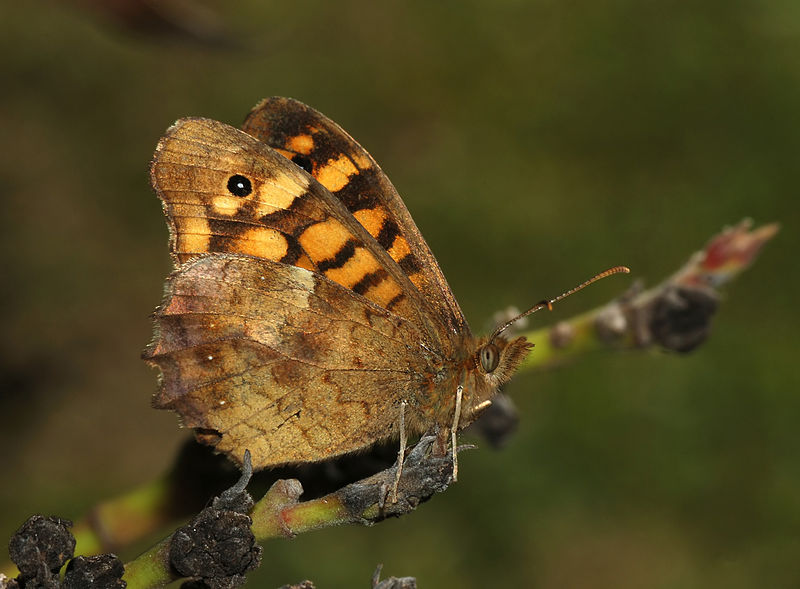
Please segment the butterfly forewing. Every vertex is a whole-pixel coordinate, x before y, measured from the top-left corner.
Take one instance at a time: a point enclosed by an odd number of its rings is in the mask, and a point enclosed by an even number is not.
[[[362,226],[368,231],[399,265],[432,309],[440,323],[453,335],[468,332],[468,327],[461,311],[433,255],[391,182],[367,151],[338,125],[317,111],[293,99],[274,97],[263,101],[253,109],[243,125],[243,130],[269,145],[312,175],[345,205]]]
[[[162,201],[171,226],[171,250],[177,265],[200,255],[211,253],[240,253],[316,271],[376,304],[420,325],[433,343],[438,345],[438,334],[427,315],[429,311],[413,285],[400,269],[336,198],[311,177],[267,146],[241,131],[217,121],[198,119],[182,119],[172,127],[160,142],[151,169],[153,184]]]

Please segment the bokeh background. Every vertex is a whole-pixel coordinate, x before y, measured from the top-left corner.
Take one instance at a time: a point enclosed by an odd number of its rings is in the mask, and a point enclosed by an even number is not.
[[[524,307],[612,264],[625,263],[651,285],[674,270],[721,227],[750,216],[758,223],[779,221],[784,228],[751,270],[729,289],[708,344],[689,357],[656,353],[598,354],[552,373],[521,375],[508,388],[522,411],[518,434],[501,453],[483,449],[462,455],[459,483],[407,517],[370,528],[336,528],[266,545],[264,565],[248,586],[269,588],[310,577],[320,588],[365,586],[377,563],[385,563],[384,574],[417,576],[421,587],[662,588],[796,587],[800,585],[800,393],[797,364],[800,143],[800,4],[791,0],[638,1],[634,0],[349,1],[198,3],[82,2],[3,2],[0,6],[0,243],[2,247],[0,369],[0,444],[4,473],[0,491],[0,537],[6,538],[34,511],[76,518],[91,505],[160,475],[185,436],[174,415],[148,408],[156,375],[139,359],[169,266],[166,225],[148,183],[147,166],[159,136],[178,117],[200,114],[237,125],[260,97],[293,95],[329,115],[366,146],[391,177],[435,253],[474,328],[481,331],[493,312],[512,304]],[[572,298],[540,324],[593,308],[631,283],[616,277]]]

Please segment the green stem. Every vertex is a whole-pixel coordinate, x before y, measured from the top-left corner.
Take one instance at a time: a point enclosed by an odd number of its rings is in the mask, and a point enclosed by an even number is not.
[[[595,321],[601,310],[597,309],[554,325],[522,333],[527,340],[534,343],[535,347],[522,364],[519,370],[541,370],[551,368],[578,357],[588,352],[605,348],[608,344],[602,341],[595,327]],[[560,334],[568,331],[570,336],[564,337]]]
[[[143,589],[162,586],[178,578],[168,569],[168,555],[170,536],[126,565],[123,578],[127,583],[127,589]]]

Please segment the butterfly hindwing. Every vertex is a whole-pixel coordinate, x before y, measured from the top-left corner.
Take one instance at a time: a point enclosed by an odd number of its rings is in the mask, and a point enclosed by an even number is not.
[[[203,439],[240,461],[245,448],[250,450],[255,468],[327,458],[359,449],[396,434],[400,399],[406,398],[415,406],[426,401],[414,397],[425,389],[427,361],[409,351],[422,336],[417,326],[359,297],[353,297],[344,287],[306,269],[235,254],[217,254],[196,258],[177,269],[167,282],[165,298],[155,315],[157,337],[144,354],[147,360],[161,368],[163,385],[155,400],[155,406],[179,411],[186,426],[196,428]]]

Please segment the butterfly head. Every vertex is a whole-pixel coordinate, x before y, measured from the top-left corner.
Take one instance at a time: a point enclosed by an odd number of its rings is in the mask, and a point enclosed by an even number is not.
[[[480,343],[475,355],[475,365],[480,374],[496,387],[506,383],[511,377],[519,365],[526,357],[533,345],[523,337],[508,340],[500,336],[492,339],[486,339]]]
[[[498,327],[489,337],[479,340],[474,353],[469,361],[468,372],[473,374],[475,379],[475,390],[464,387],[468,398],[466,404],[468,414],[463,417],[468,421],[474,420],[482,410],[489,406],[491,399],[502,385],[508,382],[534,345],[525,338],[508,339],[502,335],[515,322],[542,309],[552,309],[553,304],[582,289],[594,282],[608,276],[619,273],[629,273],[629,268],[622,266],[616,266],[594,276],[588,280],[552,299],[542,301]]]
[[[483,338],[478,341],[471,356],[467,360],[467,366],[464,390],[464,401],[461,416],[461,425],[466,425],[475,419],[491,404],[491,400],[502,385],[509,381],[534,345],[523,337],[509,339],[499,336],[492,338]]]

